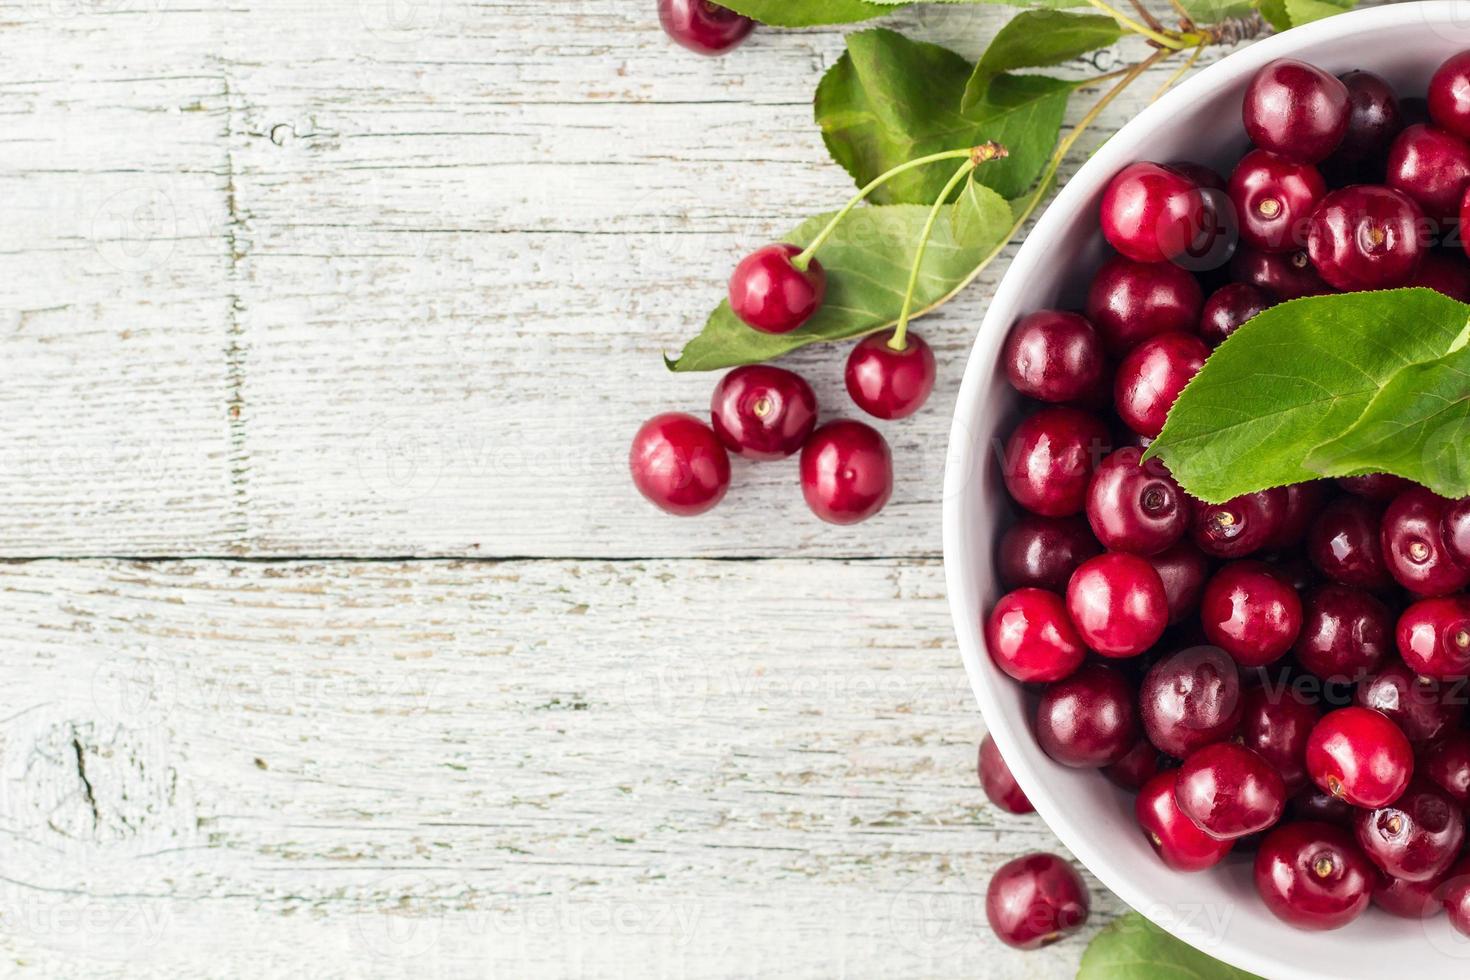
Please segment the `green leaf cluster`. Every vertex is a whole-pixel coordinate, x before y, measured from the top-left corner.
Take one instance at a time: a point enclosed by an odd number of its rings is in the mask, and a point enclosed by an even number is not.
[[[1083,955],[1076,980],[1261,980],[1254,975],[1219,962],[1169,934],[1134,911],[1112,922],[1094,938]]]

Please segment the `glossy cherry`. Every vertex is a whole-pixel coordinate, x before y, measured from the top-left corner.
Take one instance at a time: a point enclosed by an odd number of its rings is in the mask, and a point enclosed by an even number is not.
[[[1144,784],[1135,801],[1135,815],[1150,844],[1166,866],[1178,871],[1191,872],[1205,870],[1218,864],[1232,849],[1234,840],[1218,839],[1207,834],[1181,810],[1176,800],[1176,788],[1179,778],[1179,769],[1159,773]]]
[[[1296,793],[1311,783],[1305,764],[1306,748],[1310,733],[1321,716],[1321,710],[1293,689],[1288,687],[1275,690],[1263,686],[1249,689],[1244,694],[1240,733],[1241,744],[1256,752],[1270,764],[1282,778],[1288,793]]]
[[[1134,746],[1139,735],[1134,690],[1120,671],[1100,664],[1087,664],[1065,679],[1052,684],[1044,691],[1037,706],[1036,733],[1038,745],[1054,760],[1063,765],[1076,768],[1099,768],[1116,763]]]
[[[1115,784],[1131,791],[1136,792],[1161,770],[1162,756],[1156,747],[1146,738],[1139,738],[1123,757],[1103,769],[1104,775]]]
[[[816,430],[803,447],[800,459],[800,477],[804,497],[814,514],[827,523],[843,525],[863,521],[880,511],[890,498],[893,486],[892,455],[887,443],[877,431],[859,421],[837,420],[825,424]]]
[[[1304,540],[1311,525],[1328,499],[1328,485],[1323,481],[1308,481],[1282,487],[1283,500],[1281,512],[1273,534],[1265,544],[1266,549],[1281,550],[1294,548]]]
[[[1236,251],[1230,266],[1231,277],[1237,282],[1252,285],[1279,301],[1330,293],[1334,291],[1318,274],[1305,249],[1286,253],[1273,253],[1242,247]]]
[[[1093,473],[1088,491],[1086,510],[1089,523],[1097,539],[1105,548],[1148,556],[1163,551],[1180,540],[1188,529],[1189,509],[1184,494],[1163,463],[1157,459],[1141,462],[1143,450],[1125,446],[1104,459]]]
[[[732,310],[739,319],[760,332],[778,334],[794,331],[808,321],[821,306],[826,291],[826,274],[819,261],[812,259],[806,270],[798,269],[793,260],[802,252],[796,245],[779,243],[763,247],[750,254],[738,264],[729,282],[729,297]]]
[[[1303,625],[1293,649],[1300,665],[1323,680],[1354,683],[1377,670],[1392,649],[1394,621],[1391,611],[1381,600],[1364,591],[1336,584],[1319,586],[1308,594],[1303,604]]]
[[[800,376],[790,371],[768,365],[746,365],[730,371],[716,385],[711,398],[711,415],[714,431],[730,451],[752,460],[773,460],[787,457],[799,450],[815,428],[817,417],[817,401],[811,386]]]
[[[885,420],[906,418],[919,410],[931,395],[936,377],[935,357],[929,345],[915,333],[907,331],[904,349],[897,350],[890,346],[891,335],[885,332],[870,335],[854,346],[846,362],[845,381],[847,391],[857,406],[872,416]]]
[[[1191,506],[1191,537],[1195,544],[1209,556],[1228,559],[1244,557],[1266,546],[1278,533],[1285,515],[1286,496],[1280,487],[1269,490],[1246,494],[1221,504],[1208,504],[1195,500]]]
[[[1168,623],[1167,597],[1159,575],[1145,558],[1120,552],[1110,552],[1085,561],[1072,576],[1067,589],[1067,609],[1084,642],[1092,649],[1105,657],[1124,658],[1140,654],[1158,641]]]
[[[1424,255],[1417,271],[1406,285],[1430,288],[1460,302],[1470,302],[1470,266],[1461,255],[1451,255],[1437,251],[1428,251]],[[1464,227],[1464,213],[1462,208],[1461,222]]]
[[[1205,223],[1204,199],[1197,184],[1179,171],[1153,163],[1139,162],[1125,167],[1114,176],[1105,189],[1100,208],[1100,222],[1104,237],[1119,253],[1135,261],[1154,263],[1166,261],[1185,252]]]
[[[1228,192],[1237,214],[1241,241],[1252,247],[1270,252],[1288,252],[1300,249],[1307,244],[1307,222],[1320,200],[1327,192],[1327,184],[1314,166],[1293,161],[1266,150],[1257,149],[1247,153],[1239,162],[1231,175]]]
[[[1459,564],[1465,567],[1470,567],[1470,497],[1450,502],[1442,513],[1440,530],[1442,544],[1451,557]]]
[[[1258,562],[1233,562],[1223,567],[1207,584],[1201,605],[1201,618],[1206,636],[1244,666],[1253,667],[1273,663],[1291,649],[1301,629],[1303,617],[1301,602],[1295,590],[1268,566]]]
[[[1009,589],[1031,586],[1062,592],[1075,569],[1084,561],[1101,553],[1103,549],[1093,536],[1086,520],[1080,517],[1054,518],[1025,514],[1002,535],[997,550],[997,571],[1003,586]]]
[[[706,55],[720,55],[732,50],[745,40],[755,26],[755,21],[707,0],[659,0],[658,9],[661,24],[668,35],[685,48]]]
[[[1425,743],[1436,739],[1456,728],[1464,714],[1464,697],[1461,691],[1418,676],[1405,664],[1393,661],[1361,681],[1355,693],[1355,701],[1359,706],[1376,710],[1388,717],[1412,743]]]
[[[1310,219],[1307,251],[1320,276],[1331,285],[1345,291],[1385,289],[1404,285],[1414,276],[1425,248],[1420,236],[1424,215],[1414,200],[1394,188],[1369,185],[1356,185],[1334,191],[1323,198]]]
[[[1086,923],[1090,908],[1089,894],[1080,876],[1066,860],[1054,854],[1032,853],[1015,859],[1002,866],[995,874],[988,885],[985,904],[988,923],[997,937],[1008,946],[1030,950],[1044,947],[1078,930]]]
[[[1387,503],[1404,490],[1413,486],[1413,482],[1393,474],[1370,474],[1358,476],[1338,478],[1335,482],[1344,490],[1353,495],[1377,502]]]
[[[1004,811],[1014,814],[1032,813],[1034,809],[1021,789],[991,736],[987,733],[978,745],[977,774],[984,792],[991,803]]]
[[[1140,686],[1138,711],[1145,733],[1154,746],[1172,756],[1183,758],[1203,746],[1229,738],[1237,732],[1243,713],[1242,691],[1238,672],[1232,660],[1215,647],[1197,646],[1164,657],[1150,668]]]
[[[1298,928],[1309,930],[1332,930],[1349,924],[1367,908],[1378,872],[1346,830],[1327,823],[1304,821],[1286,824],[1274,829],[1261,844],[1254,865],[1254,879],[1257,891],[1273,915]]]
[[[1290,59],[1278,59],[1260,68],[1247,86],[1243,106],[1243,121],[1247,135],[1255,145],[1299,162],[1310,164],[1326,158],[1339,146],[1347,132],[1350,110],[1348,89],[1342,81],[1314,66]]]
[[[1053,682],[1069,676],[1083,663],[1086,653],[1081,637],[1071,622],[1061,596],[1037,588],[1022,588],[1007,594],[998,601],[985,622],[986,643],[993,660],[1006,674],[1021,682]]]
[[[1049,407],[1025,419],[1014,431],[1005,446],[1002,462],[1006,487],[1015,501],[1033,513],[1057,517],[1080,513],[1084,509],[1090,477],[1095,466],[1110,450],[1110,437],[1105,425],[1093,415],[1069,407]]]
[[[1210,573],[1210,560],[1189,541],[1182,541],[1173,546],[1148,558],[1164,584],[1171,625],[1179,624],[1192,615],[1197,609]]]
[[[1180,810],[1207,834],[1220,840],[1233,840],[1266,829],[1277,822],[1285,808],[1287,793],[1283,779],[1273,766],[1255,751],[1232,742],[1219,742],[1199,749],[1186,758],[1178,773],[1175,794]]]
[[[1349,119],[1346,133],[1336,152],[1337,157],[1349,160],[1378,160],[1385,156],[1392,142],[1404,125],[1397,96],[1392,86],[1382,76],[1363,70],[1354,70],[1338,76],[1347,89],[1349,98]]]
[[[1383,875],[1374,888],[1372,898],[1373,904],[1392,915],[1402,918],[1420,920],[1430,918],[1442,912],[1443,907],[1436,893],[1442,891],[1440,878],[1434,878],[1427,881],[1412,881]]]
[[[1447,871],[1460,852],[1465,840],[1465,818],[1459,806],[1446,794],[1431,783],[1416,779],[1395,803],[1371,810],[1359,810],[1354,816],[1354,829],[1356,840],[1367,856],[1385,873],[1399,879],[1422,881],[1435,879]]]
[[[1208,347],[1194,333],[1168,332],[1145,340],[1126,355],[1116,372],[1114,386],[1114,400],[1117,413],[1133,431],[1150,438],[1157,437],[1163,428],[1169,411],[1179,394],[1203,366],[1210,353]]]
[[[1419,596],[1441,596],[1464,589],[1470,582],[1470,571],[1456,561],[1445,545],[1441,532],[1443,518],[1450,505],[1444,498],[1423,487],[1411,487],[1395,497],[1384,513],[1381,528],[1381,542],[1386,565],[1393,578],[1405,588]]]
[[[1099,333],[1105,347],[1112,356],[1120,356],[1150,337],[1172,331],[1191,331],[1195,329],[1203,301],[1202,290],[1192,274],[1170,263],[1139,263],[1122,256],[1114,256],[1103,265],[1092,281],[1086,300],[1086,317]]]
[[[1452,926],[1463,935],[1470,936],[1470,854],[1459,860],[1446,875],[1439,896]]]
[[[1424,749],[1416,764],[1416,772],[1445,791],[1462,808],[1470,808],[1470,732],[1456,730]]]
[[[1388,157],[1385,182],[1416,201],[1426,215],[1438,221],[1456,218],[1466,188],[1470,183],[1470,147],[1461,139],[1436,127],[1419,124],[1404,129],[1392,144]]]
[[[1312,784],[1293,796],[1288,805],[1288,817],[1293,820],[1323,822],[1351,831],[1353,815],[1358,809],[1339,797],[1335,797]]]
[[[1470,598],[1460,595],[1423,599],[1413,604],[1402,614],[1397,624],[1396,639],[1398,650],[1408,668],[1424,677],[1450,681],[1470,678]]]
[[[1470,51],[1462,51],[1450,57],[1438,67],[1430,80],[1427,93],[1428,112],[1438,126],[1464,139],[1470,139]]]
[[[1413,772],[1413,750],[1402,731],[1383,713],[1354,705],[1329,712],[1313,729],[1307,747],[1307,768],[1315,785],[1357,807],[1374,808],[1393,802],[1403,793]]]
[[[718,504],[728,490],[731,474],[728,454],[713,430],[694,416],[682,413],[665,413],[646,421],[633,438],[629,461],[634,484],[644,497],[666,512],[680,516],[694,516],[705,512]]]
[[[1393,584],[1383,555],[1380,532],[1383,508],[1368,499],[1350,496],[1331,501],[1316,519],[1308,535],[1307,553],[1314,566],[1328,578],[1340,584],[1368,590],[1380,590]]]
[[[1271,299],[1261,290],[1247,283],[1231,283],[1217,290],[1205,301],[1200,318],[1199,335],[1211,347],[1217,347],[1245,322],[1273,305]]]
[[[1077,401],[1097,390],[1104,380],[1106,358],[1101,339],[1091,324],[1079,314],[1044,309],[1026,316],[1015,325],[1008,336],[1002,358],[1010,383],[1022,394],[1042,401],[1060,403]]]

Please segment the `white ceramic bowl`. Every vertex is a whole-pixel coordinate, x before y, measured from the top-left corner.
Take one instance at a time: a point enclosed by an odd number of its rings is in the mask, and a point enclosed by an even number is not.
[[[1241,100],[1249,78],[1261,65],[1280,57],[1294,57],[1337,73],[1360,67],[1384,75],[1405,95],[1422,95],[1433,69],[1451,53],[1470,48],[1470,3],[1433,0],[1345,13],[1250,44],[1187,80],[1143,111],[1095,153],[1060,192],[1022,246],[997,291],[968,361],[953,424],[945,488],[944,537],[948,592],[964,662],[988,727],[1036,810],[1071,851],[1121,899],[1167,930],[1219,959],[1269,978],[1339,980],[1407,975],[1419,980],[1470,976],[1470,940],[1457,936],[1442,915],[1425,924],[1394,918],[1374,908],[1353,924],[1331,933],[1300,932],[1273,918],[1254,893],[1249,856],[1232,857],[1224,866],[1196,875],[1170,871],[1153,855],[1133,817],[1132,798],[1096,772],[1065,769],[1044,756],[1030,732],[1030,703],[1019,687],[993,665],[983,642],[982,617],[998,594],[992,564],[995,541],[1011,515],[993,449],[1019,418],[1017,397],[1006,382],[998,358],[1007,331],[1022,315],[1042,308],[1080,308],[1090,275],[1107,255],[1097,221],[1098,200],[1109,177],[1130,161],[1190,159],[1216,166],[1226,173],[1247,144],[1241,124]]]

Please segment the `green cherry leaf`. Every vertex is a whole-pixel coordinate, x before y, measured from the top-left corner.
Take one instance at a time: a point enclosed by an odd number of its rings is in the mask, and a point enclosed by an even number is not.
[[[1292,26],[1298,26],[1328,17],[1352,9],[1355,5],[1355,0],[1284,0],[1284,6]]]
[[[721,0],[721,5],[768,25],[780,27],[803,27],[861,22],[890,13],[911,0],[906,0],[902,3],[876,3],[865,0]]]
[[[1317,478],[1325,474],[1307,465],[1315,450],[1349,431],[1398,372],[1417,364],[1438,360],[1459,343],[1470,317],[1470,307],[1428,289],[1414,288],[1297,299],[1271,308],[1244,323],[1211,357],[1174,403],[1164,428],[1145,456],[1162,458],[1186,491],[1210,503],[1222,502],[1241,494]]]
[[[1180,4],[1196,24],[1206,26],[1216,24],[1227,19],[1249,15],[1256,6],[1251,0],[1180,0]],[[1279,4],[1283,0],[1276,0]]]
[[[1217,961],[1159,928],[1137,913],[1133,911],[1109,924],[1093,939],[1084,953],[1076,980],[1261,980],[1254,975]]]
[[[1255,5],[1266,21],[1275,31],[1280,32],[1287,30],[1292,26],[1291,19],[1286,6],[1285,0],[1256,0]]]
[[[1122,38],[1124,32],[1111,17],[1087,14],[1072,14],[1054,10],[1033,10],[1021,13],[1006,24],[996,35],[983,54],[967,84],[962,101],[963,108],[969,108],[982,101],[991,80],[1014,69],[1057,65],[1098,49],[1108,47]]]

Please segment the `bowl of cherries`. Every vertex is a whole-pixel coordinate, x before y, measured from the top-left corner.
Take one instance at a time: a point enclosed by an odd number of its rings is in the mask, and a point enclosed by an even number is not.
[[[1214,957],[1267,977],[1465,976],[1470,969],[1470,684],[1470,500],[1452,500],[1402,477],[1368,473],[1275,486],[1214,504],[1192,496],[1150,449],[1184,390],[1245,322],[1294,299],[1417,286],[1470,302],[1470,261],[1455,229],[1470,195],[1470,39],[1452,3],[1408,3],[1329,18],[1252,45],[1209,67],[1141,112],[1078,170],[1031,232],[1000,285],[972,352],[956,408],[945,494],[945,570],[961,651],[992,737],[990,771],[1025,797],[1085,866],[1133,908]]]

